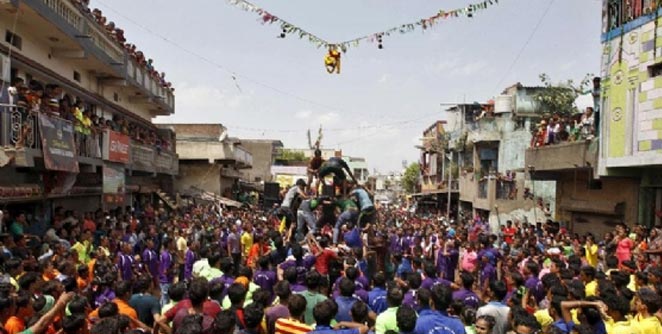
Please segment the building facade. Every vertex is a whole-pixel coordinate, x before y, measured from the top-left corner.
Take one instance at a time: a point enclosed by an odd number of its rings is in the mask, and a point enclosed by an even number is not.
[[[265,182],[271,182],[273,178],[271,171],[271,167],[274,163],[279,150],[283,148],[283,143],[279,140],[249,139],[241,139],[241,146],[251,153],[253,158],[253,162],[251,168],[244,171],[247,181],[256,183]]]
[[[5,37],[0,43],[0,73],[2,82],[0,120],[0,204],[19,209],[52,214],[57,207],[66,210],[93,211],[99,208],[110,209],[129,205],[139,208],[172,192],[173,177],[178,171],[174,132],[155,128],[151,121],[153,117],[174,114],[175,103],[173,90],[162,74],[146,64],[142,55],[126,45],[122,30],[109,27],[88,8],[73,1],[58,0],[50,1],[26,0],[0,2],[0,27]]]
[[[175,179],[175,192],[185,195],[197,192],[201,190],[232,199],[237,199],[242,191],[241,181],[246,179],[243,171],[251,169],[253,161],[252,154],[242,146],[239,139],[228,137],[227,129],[222,124],[165,124],[160,126],[169,129],[177,133],[177,152],[179,156],[179,173]]]
[[[627,223],[639,223],[649,226],[661,223],[660,217],[662,212],[662,180],[659,175],[662,162],[662,77],[662,27],[660,1],[646,1],[640,6],[632,6],[640,1],[612,1],[604,1],[602,41],[603,49],[601,72],[603,90],[600,128],[603,134],[599,152],[599,167],[597,172],[601,179],[613,177],[627,178],[635,184],[634,199],[626,202],[627,209],[636,208],[637,215],[628,219]]]
[[[496,230],[508,220],[533,223],[553,219],[556,191],[554,182],[533,180],[528,177],[524,153],[532,139],[531,127],[542,118],[541,112],[531,105],[532,96],[537,88],[516,84],[508,88],[493,101],[483,104],[463,104],[454,106],[448,109],[449,117],[447,129],[449,133],[448,148],[454,152],[454,159],[449,163],[458,165],[459,195],[459,212],[465,219],[477,216],[489,221],[491,228]]]

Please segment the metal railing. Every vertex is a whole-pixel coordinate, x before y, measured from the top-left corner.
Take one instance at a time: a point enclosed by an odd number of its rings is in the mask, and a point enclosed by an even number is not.
[[[38,136],[36,115],[29,112],[24,108],[4,104],[0,106],[0,145],[7,147],[28,148],[32,148],[37,149],[41,147]]]
[[[489,182],[489,180],[485,179],[484,180],[480,180],[478,183],[478,192],[477,197],[482,199],[486,199],[488,194]]]
[[[42,0],[52,11],[77,30],[83,36],[89,36],[93,43],[107,55],[116,63],[121,63],[124,58],[124,50],[118,44],[92,17],[88,17],[69,0]]]
[[[502,200],[515,200],[517,197],[517,183],[514,181],[498,180],[496,184],[496,198]]]

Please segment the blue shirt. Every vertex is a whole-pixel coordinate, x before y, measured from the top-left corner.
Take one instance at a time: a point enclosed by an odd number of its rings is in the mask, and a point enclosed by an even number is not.
[[[385,289],[378,287],[376,287],[368,293],[368,304],[371,310],[377,314],[384,312],[388,307],[387,303],[386,298],[387,293]]]
[[[415,334],[465,334],[465,330],[464,326],[460,320],[450,317],[446,314],[438,311],[425,309],[421,311],[414,330]]]
[[[570,321],[571,322],[566,322],[562,319],[559,320],[554,322],[553,325],[555,327],[559,329],[564,333],[571,333],[574,327],[574,322]]]
[[[329,326],[316,326],[315,330],[307,333],[310,334],[360,334],[360,333],[358,329],[344,329],[336,330]]]
[[[352,321],[351,312],[352,306],[359,300],[353,297],[340,296],[335,298],[335,301],[338,306],[338,311],[335,318],[337,322],[345,321],[350,322]]]
[[[358,198],[359,206],[362,211],[365,210],[369,209],[374,208],[374,206],[367,191],[361,188],[357,188],[352,191],[352,195],[356,196]]]

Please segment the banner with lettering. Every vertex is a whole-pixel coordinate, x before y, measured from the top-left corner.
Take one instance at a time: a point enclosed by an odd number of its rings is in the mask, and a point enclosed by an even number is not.
[[[106,130],[104,134],[103,141],[103,159],[109,161],[127,164],[130,160],[130,137],[121,133],[109,130]]]
[[[76,156],[76,149],[74,137],[74,128],[72,123],[61,118],[53,117],[40,113],[38,115],[41,140],[45,166],[47,170],[63,171],[73,173],[79,173],[79,168]]]

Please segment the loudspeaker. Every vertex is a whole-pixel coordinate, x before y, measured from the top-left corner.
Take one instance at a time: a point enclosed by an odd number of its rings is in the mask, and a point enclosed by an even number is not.
[[[266,201],[266,199],[273,200],[278,200],[279,198],[280,191],[280,187],[279,183],[273,182],[265,182],[264,187],[264,197]]]
[[[263,200],[262,207],[264,211],[268,211],[274,208],[274,204],[279,204],[280,201],[277,199],[272,199],[264,198]]]
[[[331,197],[335,197],[335,187],[331,185],[322,184],[322,196]]]

